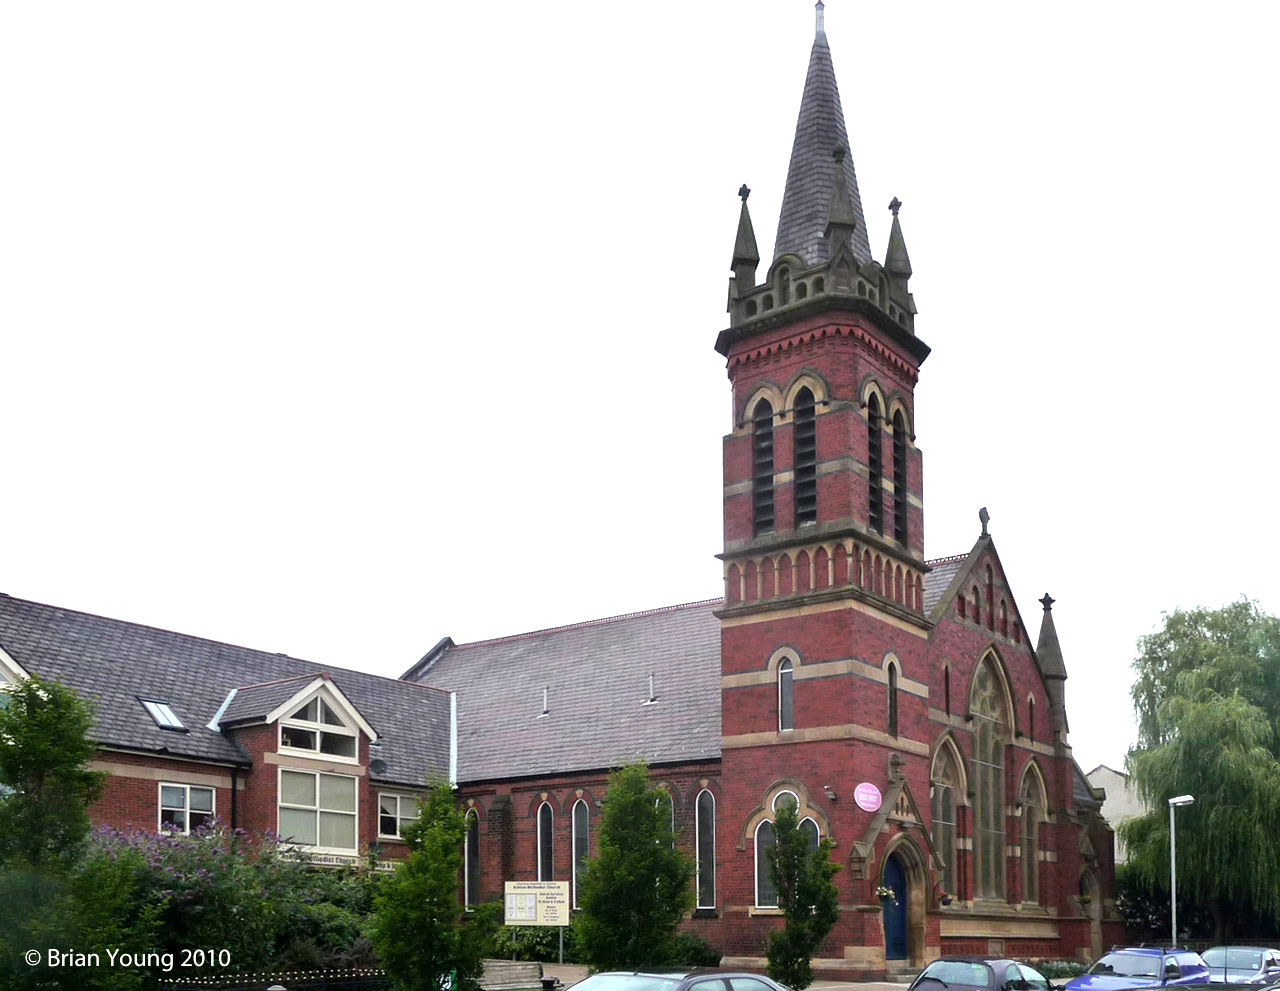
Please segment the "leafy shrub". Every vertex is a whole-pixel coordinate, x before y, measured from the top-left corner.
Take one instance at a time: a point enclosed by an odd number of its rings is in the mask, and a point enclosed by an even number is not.
[[[683,967],[718,967],[722,957],[721,952],[710,945],[706,940],[696,933],[680,931],[672,939],[672,959],[668,962],[672,965]]]
[[[1073,978],[1082,974],[1087,970],[1087,965],[1076,961],[1066,960],[1056,960],[1052,961],[1046,961],[1035,964],[1035,969],[1048,979],[1052,980]]]
[[[515,926],[498,924],[493,943],[493,957],[498,958],[525,961],[555,961],[559,959],[560,936],[558,927],[536,926]],[[564,941],[565,962],[578,962],[574,927],[570,926],[565,928]],[[495,906],[500,912],[501,906]]]

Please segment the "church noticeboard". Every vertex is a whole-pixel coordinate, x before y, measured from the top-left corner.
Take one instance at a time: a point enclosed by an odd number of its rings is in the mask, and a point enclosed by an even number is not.
[[[567,926],[570,920],[569,901],[569,882],[509,882],[505,883],[505,909],[504,922],[508,925]]]

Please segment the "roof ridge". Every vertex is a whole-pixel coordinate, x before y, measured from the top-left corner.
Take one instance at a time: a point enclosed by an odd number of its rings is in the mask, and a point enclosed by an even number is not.
[[[270,686],[290,681],[320,677],[324,677],[327,672],[321,671],[316,672],[291,676],[245,685],[237,686],[237,690],[245,690],[253,688]]]
[[[627,613],[500,637],[454,645],[453,649],[492,645],[532,638],[545,635],[592,627],[625,620],[679,611],[724,602],[723,596],[714,598]]]
[[[962,561],[968,558],[970,551],[966,553],[925,560],[925,564],[931,566]]]
[[[55,605],[4,593],[0,598],[53,611],[66,612],[107,622],[170,635],[176,637],[252,653],[264,658],[281,657],[305,663],[315,663],[306,658],[295,657],[283,652],[274,652],[199,635],[186,633],[145,623],[140,623],[65,606]],[[317,670],[311,677],[318,676],[322,671],[350,673],[391,682],[402,685],[413,685],[431,691],[449,693],[441,689],[415,682],[367,671],[330,665],[325,665]]]

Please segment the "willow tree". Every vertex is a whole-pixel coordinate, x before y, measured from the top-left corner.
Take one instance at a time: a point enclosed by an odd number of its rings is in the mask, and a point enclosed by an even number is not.
[[[1118,827],[1130,851],[1130,864],[1153,884],[1166,885],[1169,877],[1169,798],[1183,794],[1195,795],[1196,803],[1176,810],[1178,892],[1206,907],[1214,919],[1216,940],[1228,938],[1233,920],[1251,915],[1280,922],[1280,824],[1280,621],[1260,611],[1255,603],[1241,601],[1217,610],[1180,610],[1166,616],[1162,629],[1140,640],[1133,693],[1140,740],[1127,757],[1135,788],[1150,812]]]

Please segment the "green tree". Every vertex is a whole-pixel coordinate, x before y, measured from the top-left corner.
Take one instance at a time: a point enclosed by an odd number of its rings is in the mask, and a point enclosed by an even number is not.
[[[1178,893],[1209,909],[1217,941],[1229,938],[1234,920],[1254,914],[1280,922],[1280,829],[1280,623],[1251,602],[1240,601],[1217,610],[1198,609],[1167,614],[1162,629],[1140,640],[1132,692],[1140,737],[1127,759],[1137,791],[1151,811],[1120,826],[1134,868],[1149,885],[1169,893],[1169,798],[1189,792],[1197,803],[1177,810]]]
[[[8,687],[0,696],[0,864],[24,863],[36,868],[47,862],[72,862],[91,828],[87,809],[99,792],[103,775],[85,767],[97,749],[87,736],[93,721],[92,707],[86,700],[59,682],[48,682],[34,676]]]
[[[766,946],[767,972],[775,980],[801,991],[813,983],[811,958],[839,918],[838,893],[833,877],[841,867],[830,859],[831,839],[825,837],[814,848],[811,843],[812,834],[801,827],[794,803],[780,803],[775,813],[773,846],[768,849],[769,868],[776,886],[779,908],[783,911],[784,927],[770,933]]]
[[[403,835],[411,853],[377,889],[369,932],[380,962],[399,991],[440,991],[452,972],[456,972],[455,991],[478,991],[485,949],[493,936],[485,923],[493,917],[490,913],[473,913],[470,921],[464,920],[464,911],[458,896],[458,879],[462,864],[461,845],[467,828],[463,814],[456,808],[451,785],[443,782],[432,787],[424,798],[418,819],[404,828]]]
[[[682,919],[693,906],[693,866],[690,858],[675,846],[668,804],[659,801],[660,793],[649,785],[646,765],[636,763],[615,771],[610,777],[597,838],[597,854],[589,860],[585,875],[579,879],[578,897],[581,914],[575,922],[576,940],[582,960],[596,970],[627,969],[671,962],[678,952],[674,935]]]

